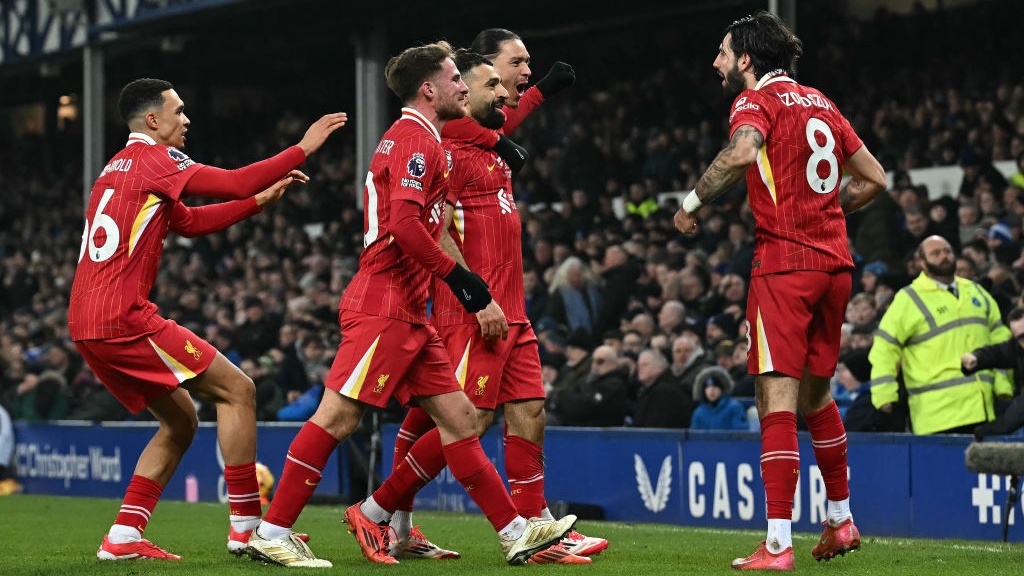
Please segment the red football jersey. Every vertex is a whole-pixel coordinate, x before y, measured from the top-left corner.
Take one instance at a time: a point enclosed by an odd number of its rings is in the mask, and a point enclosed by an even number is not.
[[[752,265],[752,276],[795,270],[816,270],[830,272],[854,267],[848,246],[845,217],[839,204],[838,193],[842,180],[844,160],[864,145],[834,104],[816,89],[800,85],[786,75],[775,75],[761,80],[754,89],[742,92],[734,102],[730,118],[730,134],[743,125],[751,125],[764,135],[765,141],[756,162],[747,172],[748,199],[755,219],[756,248]]]
[[[68,322],[71,337],[74,341],[113,338],[147,332],[159,324],[156,305],[149,301],[149,294],[155,280],[165,238],[168,232],[172,204],[177,202],[187,181],[203,165],[195,162],[178,149],[158,144],[146,135],[132,132],[127,145],[107,163],[92,189],[86,215],[86,227],[69,303]]]
[[[504,134],[508,135],[512,134],[525,118],[540,106],[544,99],[540,91],[536,86],[532,86],[525,92],[520,100],[517,108],[504,107],[503,111],[506,117],[503,127],[498,131]]]
[[[445,212],[445,197],[451,164],[440,144],[440,135],[436,128],[418,112],[409,108],[403,108],[402,115],[384,134],[374,153],[364,187],[364,249],[359,259],[359,269],[342,296],[340,309],[393,318],[411,323],[426,324],[426,303],[432,275],[399,247],[390,232],[391,202],[395,200],[411,200],[422,207],[421,220],[435,241],[439,239]]]
[[[521,223],[512,192],[511,171],[497,153],[468,144],[445,140],[444,144],[452,156],[453,166],[449,181],[448,202],[456,207],[450,233],[464,256],[469,269],[479,274],[488,285],[493,298],[501,307],[509,324],[527,322],[523,281],[523,264],[521,240]],[[434,280],[434,323],[439,326],[478,323],[474,314],[468,314],[443,282]]]

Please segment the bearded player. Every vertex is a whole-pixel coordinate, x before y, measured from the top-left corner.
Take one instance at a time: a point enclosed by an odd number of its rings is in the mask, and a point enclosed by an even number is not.
[[[849,251],[845,215],[868,204],[886,186],[885,173],[835,105],[818,90],[798,84],[791,76],[795,61],[802,53],[801,42],[775,15],[762,11],[728,25],[714,63],[727,96],[735,98],[730,116],[731,142],[715,158],[675,216],[675,224],[682,233],[695,234],[697,210],[746,177],[749,202],[754,215],[756,244],[746,314],[748,341],[748,371],[756,377],[756,401],[762,436],[761,473],[765,488],[768,524],[767,537],[750,557],[733,559],[732,566],[739,570],[794,570],[795,564],[791,532],[792,505],[800,468],[796,412],[799,408],[806,421],[828,498],[826,527],[811,556],[820,561],[860,548],[861,540],[850,510],[846,433],[828,384],[836,369],[844,313],[850,294],[853,263]],[[844,168],[853,176],[842,185]]]

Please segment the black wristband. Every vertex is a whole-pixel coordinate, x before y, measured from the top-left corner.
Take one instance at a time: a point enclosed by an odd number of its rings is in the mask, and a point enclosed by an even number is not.
[[[575,83],[575,70],[568,64],[557,60],[546,75],[535,84],[537,88],[546,99],[571,86]]]
[[[520,146],[504,135],[499,135],[498,140],[493,149],[505,162],[513,172],[517,172],[522,169],[529,158],[529,154],[526,149]]]
[[[475,313],[483,309],[493,300],[487,285],[480,276],[458,264],[452,270],[444,279],[455,296],[463,306],[468,313]]]

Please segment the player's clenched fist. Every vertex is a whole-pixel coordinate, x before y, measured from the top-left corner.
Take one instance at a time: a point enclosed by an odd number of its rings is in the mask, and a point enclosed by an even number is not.
[[[696,233],[697,229],[697,224],[696,217],[688,212],[684,208],[680,208],[674,216],[674,224],[679,231],[685,234],[691,235]]]
[[[332,133],[339,128],[345,125],[347,121],[347,113],[339,112],[325,115],[313,123],[307,130],[304,136],[297,145],[303,150],[307,157],[318,150]]]

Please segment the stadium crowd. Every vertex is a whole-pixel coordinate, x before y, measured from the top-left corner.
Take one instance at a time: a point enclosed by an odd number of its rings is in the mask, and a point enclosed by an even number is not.
[[[523,219],[527,308],[541,342],[550,423],[568,425],[687,427],[691,425],[726,428],[757,427],[733,399],[753,396],[753,379],[746,374],[744,313],[753,244],[753,224],[742,187],[705,210],[700,235],[685,238],[674,229],[675,201],[661,193],[689,189],[726,139],[727,118],[708,57],[686,58],[672,54],[650,58],[651,70],[611,72],[601,88],[585,81],[537,111],[515,135],[532,156],[515,181],[519,215]],[[1024,273],[1021,230],[1024,213],[1024,77],[988,54],[1005,53],[1015,40],[1012,19],[995,17],[1003,2],[989,7],[895,16],[883,11],[863,22],[836,15],[806,68],[815,74],[814,83],[831,95],[893,177],[893,186],[867,209],[849,218],[850,248],[858,265],[834,394],[844,410],[851,408],[848,430],[907,430],[906,413],[881,416],[857,400],[871,376],[865,350],[894,293],[917,275],[912,251],[929,235],[943,235],[958,253],[957,275],[975,280],[992,294],[1004,316],[1019,301]],[[313,179],[306,187],[293,187],[276,206],[223,232],[193,239],[170,236],[153,295],[162,313],[207,339],[256,381],[259,418],[304,421],[315,408],[338,340],[337,309],[340,295],[354,273],[362,239],[362,214],[356,207],[355,156],[349,149],[326,149],[303,168]],[[66,320],[69,290],[80,252],[83,209],[78,199],[81,177],[73,167],[42,173],[26,161],[45,145],[30,139],[0,150],[0,178],[6,191],[0,205],[0,401],[16,420],[119,420],[131,417],[91,374],[69,341]],[[221,152],[220,165],[240,165],[296,140],[306,124],[294,114],[279,112],[249,126],[250,144]],[[959,164],[965,173],[957,195],[937,198],[909,179],[908,169]],[[887,38],[911,38],[903,44],[928,55],[927,64],[910,68],[887,59]],[[964,38],[981,26],[991,29],[984,42],[941,43],[938,38]],[[1007,180],[991,163],[1016,159],[1018,172]]]

